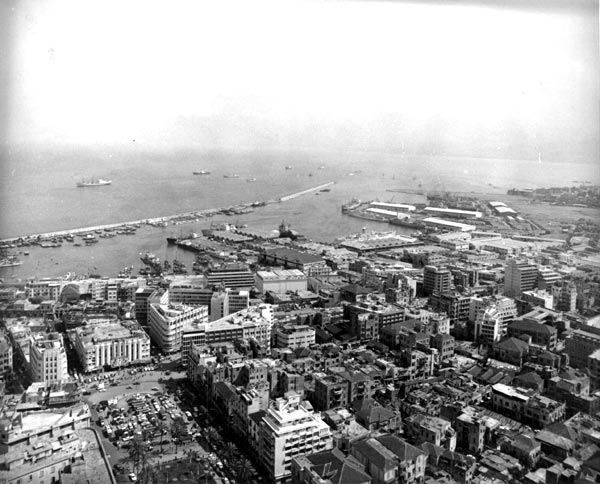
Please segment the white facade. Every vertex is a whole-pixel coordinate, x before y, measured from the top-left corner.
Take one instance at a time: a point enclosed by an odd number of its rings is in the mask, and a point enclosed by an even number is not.
[[[274,330],[275,344],[278,348],[289,348],[293,350],[300,348],[304,348],[314,344],[315,342],[315,335],[316,333],[314,329],[306,325],[286,325],[282,327],[278,327]]]
[[[272,480],[280,481],[291,476],[291,461],[293,457],[333,449],[333,440],[330,428],[312,408],[305,402],[301,402],[299,394],[290,394],[287,399],[279,398],[273,402],[263,418],[260,426],[261,457],[264,465],[269,471]]]
[[[164,352],[169,353],[178,352],[181,348],[181,337],[185,327],[194,322],[198,322],[203,323],[208,321],[208,309],[206,306],[192,307],[182,305],[162,304],[156,304],[152,303],[149,307],[148,316],[148,322],[151,337],[154,341]]]
[[[31,281],[26,286],[27,298],[38,297],[45,299],[57,301],[60,295],[62,288],[62,282],[58,280],[43,280],[39,281]]]
[[[288,270],[258,271],[256,274],[256,286],[259,292],[264,294],[265,292],[269,291],[277,293],[284,293],[290,291],[307,291],[307,276],[301,271],[297,269],[290,269]]]
[[[509,298],[503,297],[487,297],[485,298],[472,298],[470,308],[470,320],[475,322],[474,331],[474,337],[476,341],[481,337],[490,345],[499,340],[506,335],[508,322],[517,317],[517,310],[515,301]]]
[[[54,333],[42,334],[38,333],[32,337],[31,342],[29,363],[33,380],[37,382],[55,383],[68,380],[68,373],[67,358],[61,333]]]
[[[74,345],[85,372],[97,370],[107,366],[114,368],[134,363],[146,363],[150,361],[150,337],[135,323],[103,322],[77,328],[73,331],[74,337]]]

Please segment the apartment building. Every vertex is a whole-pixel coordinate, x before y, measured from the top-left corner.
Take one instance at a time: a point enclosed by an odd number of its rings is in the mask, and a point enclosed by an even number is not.
[[[316,333],[315,329],[307,325],[302,325],[287,324],[278,326],[273,330],[274,346],[280,348],[289,348],[293,350],[300,348],[305,348],[315,344],[315,337]]]
[[[51,383],[56,383],[68,379],[68,374],[67,359],[62,334],[55,332],[49,333],[37,333],[31,336],[31,342],[29,354],[29,362],[31,374],[33,381]]]
[[[330,427],[306,403],[301,401],[299,395],[291,393],[285,398],[279,398],[272,402],[260,422],[260,455],[263,465],[268,470],[271,481],[280,482],[291,476],[291,462],[294,457],[333,449],[333,440]]]

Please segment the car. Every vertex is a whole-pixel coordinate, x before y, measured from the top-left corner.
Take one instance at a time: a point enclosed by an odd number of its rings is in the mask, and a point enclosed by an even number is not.
[[[138,480],[137,477],[137,475],[133,472],[131,472],[128,476],[130,480],[130,481],[135,482]]]

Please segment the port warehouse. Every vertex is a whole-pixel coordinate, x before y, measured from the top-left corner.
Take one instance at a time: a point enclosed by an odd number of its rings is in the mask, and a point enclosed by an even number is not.
[[[507,206],[504,202],[496,201],[490,201],[489,204],[495,212],[499,215],[503,216],[516,215],[517,211]]]
[[[398,204],[387,202],[379,202],[375,201],[370,203],[373,207],[378,208],[390,210],[401,211],[412,211],[416,210],[416,206],[412,205],[404,204]]]
[[[371,213],[388,216],[406,217],[410,216],[407,212],[414,212],[417,206],[405,204],[397,204],[386,202],[370,202],[366,211]],[[434,207],[423,207],[423,212],[434,215],[442,215],[455,218],[482,218],[482,212],[476,211],[464,210],[448,208]],[[505,211],[514,213],[511,208]],[[498,212],[502,212],[502,208]]]
[[[482,212],[476,211],[463,210],[447,208],[433,207],[425,207],[424,211],[429,213],[443,215],[450,217],[463,218],[482,218]]]
[[[476,229],[477,227],[473,225],[456,222],[442,219],[434,217],[429,217],[422,220],[422,222],[429,226],[441,228],[446,228],[459,230],[463,232],[472,231]]]

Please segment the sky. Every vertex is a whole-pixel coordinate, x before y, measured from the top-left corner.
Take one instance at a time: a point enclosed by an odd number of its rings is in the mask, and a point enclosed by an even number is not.
[[[600,67],[598,51],[598,3],[571,1],[568,9],[559,2],[506,2],[500,8],[492,2],[434,2],[306,0],[249,1],[229,0],[6,0],[0,7],[5,24],[0,61],[4,136],[10,146],[108,146],[156,148],[242,148],[301,147],[482,156],[528,159],[541,155],[547,160],[597,163],[600,150]]]

